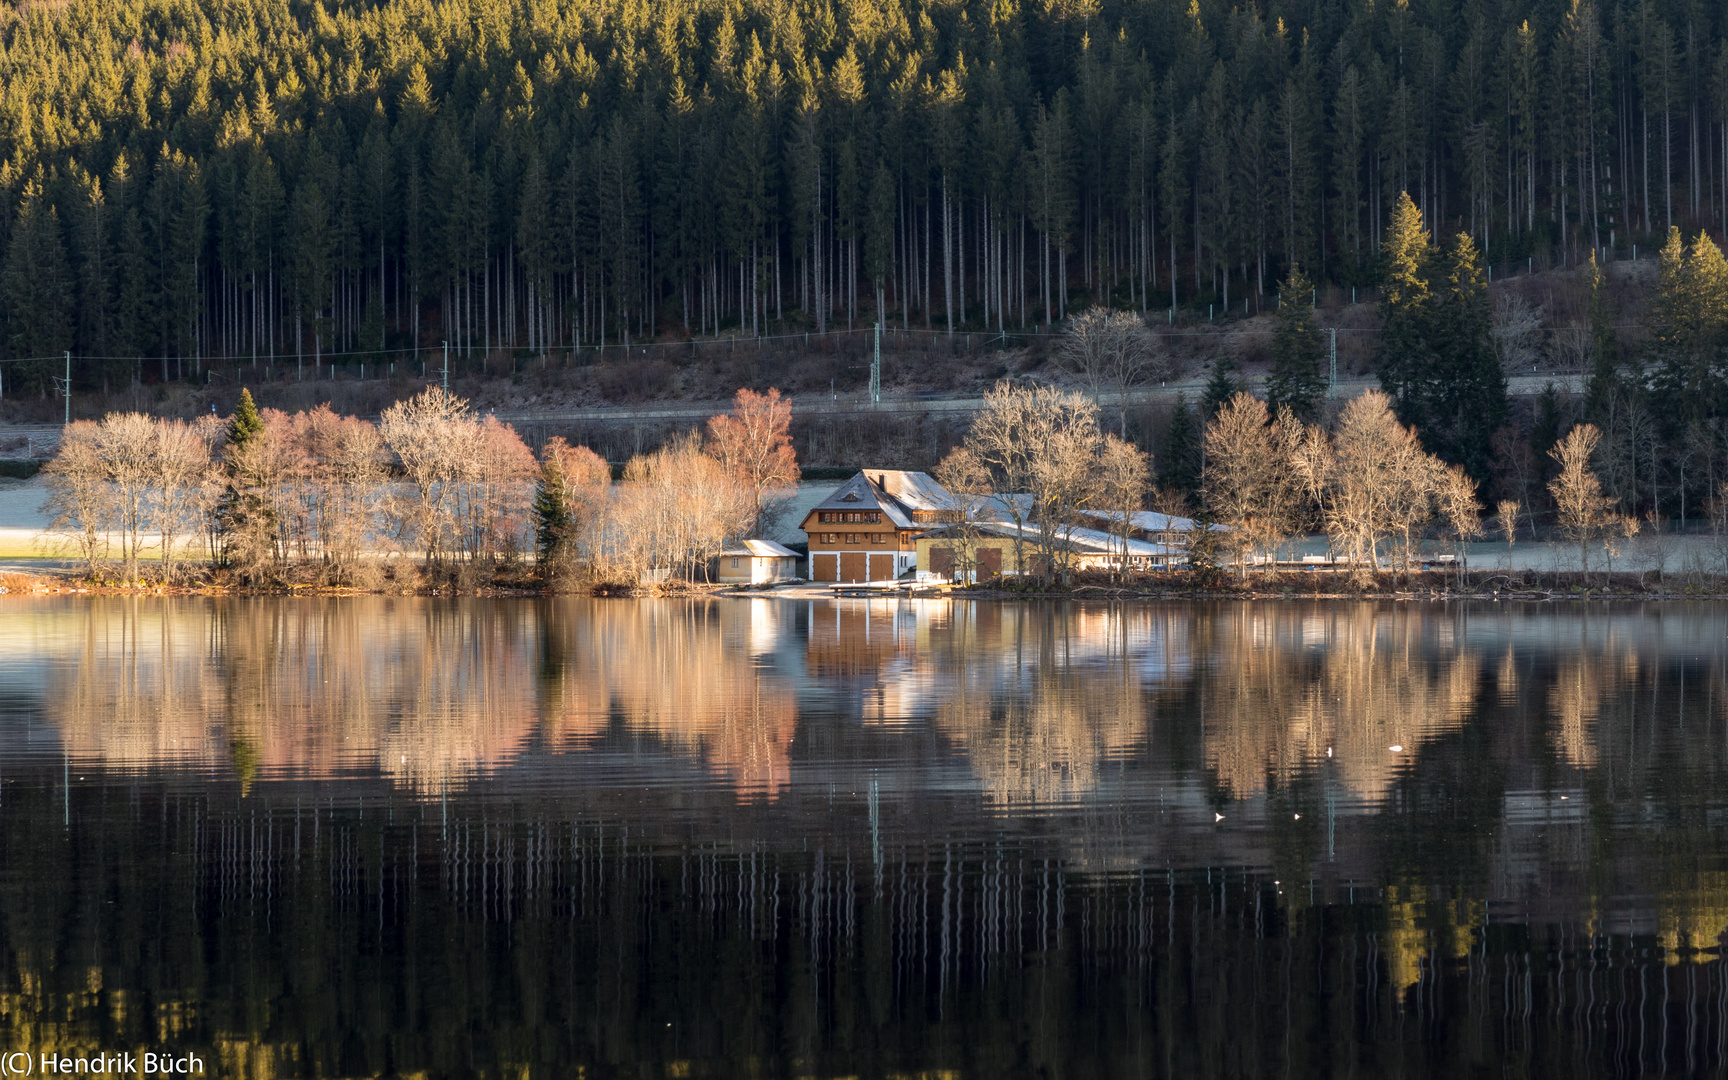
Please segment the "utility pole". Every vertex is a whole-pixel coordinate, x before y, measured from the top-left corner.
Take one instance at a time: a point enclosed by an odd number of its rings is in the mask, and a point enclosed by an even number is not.
[[[873,356],[870,379],[870,394],[873,407],[880,403],[881,385],[880,379],[881,369],[880,347],[881,343],[881,322],[877,321],[874,325],[874,339]]]
[[[68,350],[64,353],[65,361],[65,379],[56,379],[63,397],[64,407],[64,419],[63,424],[69,426],[70,420],[70,354]]]
[[[1337,372],[1337,329],[1333,327],[1330,331],[1330,367],[1329,396],[1336,396]]]
[[[448,379],[449,375],[448,368],[449,351],[448,340],[443,341],[443,362],[442,385],[443,390],[448,393]]]

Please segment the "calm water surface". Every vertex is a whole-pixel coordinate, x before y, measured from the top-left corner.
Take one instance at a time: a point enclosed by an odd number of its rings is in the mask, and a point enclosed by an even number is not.
[[[224,1076],[842,1077],[1697,1076],[1728,1070],[1728,607],[1248,603],[1111,605],[924,602],[72,598],[0,600],[0,1052],[196,1051]]]

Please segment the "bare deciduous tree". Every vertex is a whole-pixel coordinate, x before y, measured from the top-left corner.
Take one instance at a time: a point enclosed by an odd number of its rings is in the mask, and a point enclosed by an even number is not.
[[[1588,547],[1591,540],[1603,535],[1612,522],[1609,499],[1603,495],[1600,481],[1591,468],[1591,459],[1601,442],[1601,432],[1592,424],[1575,425],[1549,452],[1561,469],[1548,486],[1555,501],[1558,524],[1564,535],[1579,544],[1580,571],[1588,573]]]
[[[1440,514],[1452,532],[1456,542],[1456,559],[1460,586],[1464,581],[1465,559],[1463,545],[1469,540],[1481,535],[1480,509],[1477,497],[1478,483],[1458,464],[1438,472],[1436,499]]]
[[[163,580],[173,580],[174,546],[192,526],[203,499],[203,487],[210,473],[212,462],[211,439],[207,428],[175,419],[162,419],[154,422],[154,443],[150,461],[153,481],[156,488],[155,512],[161,551]]]
[[[1063,358],[1084,380],[1095,401],[1106,388],[1117,393],[1119,435],[1126,437],[1127,394],[1135,387],[1149,380],[1165,377],[1169,369],[1168,359],[1160,343],[1139,315],[1094,308],[1070,318],[1060,347]]]
[[[778,390],[771,388],[765,396],[744,388],[737,391],[732,412],[708,419],[708,449],[735,478],[751,489],[755,512],[746,534],[761,535],[796,488],[800,474],[789,432],[791,412],[790,398],[782,398]]]
[[[1274,512],[1272,490],[1280,464],[1269,426],[1265,403],[1245,392],[1237,392],[1220,407],[1205,429],[1205,463],[1202,487],[1206,502],[1216,520],[1230,531],[1221,540],[1241,572],[1245,574],[1249,558],[1262,544],[1269,532],[1269,522]]]
[[[139,565],[143,532],[149,518],[149,499],[156,439],[155,423],[149,416],[139,413],[124,413],[105,416],[97,425],[96,448],[113,503],[113,523],[120,536],[124,579],[130,583],[140,580]]]
[[[1127,550],[1134,514],[1141,509],[1141,503],[1150,484],[1151,456],[1116,435],[1106,434],[1098,457],[1096,470],[1097,504],[1105,510],[1111,533],[1121,545],[1115,570],[1118,581],[1126,573],[1128,561]]]
[[[1498,524],[1507,544],[1507,565],[1510,569],[1511,552],[1515,541],[1520,504],[1514,499],[1501,499],[1496,506]]]
[[[1369,391],[1350,401],[1342,411],[1333,441],[1332,474],[1325,511],[1328,532],[1337,546],[1343,548],[1359,573],[1378,571],[1381,542],[1391,535],[1403,536],[1406,565],[1414,529],[1432,516],[1438,463],[1423,451],[1414,430],[1399,423],[1391,410],[1389,397],[1379,391]]]
[[[320,556],[337,583],[349,582],[368,539],[377,536],[380,486],[386,475],[387,451],[377,427],[357,418],[340,416],[324,405],[305,415],[302,435],[316,498],[315,525]]]
[[[754,493],[703,448],[699,436],[693,433],[654,453],[634,458],[626,466],[622,482],[614,488],[608,550],[611,561],[630,578],[641,581],[651,569],[665,568],[694,577],[729,540],[742,535],[755,514]]]
[[[1543,322],[1544,310],[1540,305],[1534,305],[1513,290],[1505,289],[1496,295],[1491,324],[1491,335],[1496,355],[1504,372],[1511,374],[1533,368],[1540,357],[1544,334]]]
[[[397,499],[398,536],[405,542],[416,541],[429,563],[454,551],[458,486],[467,463],[479,455],[478,432],[467,402],[437,387],[430,387],[417,396],[384,409],[378,424],[383,440],[400,461],[407,480],[413,486],[412,499]]]
[[[954,505],[945,516],[951,519],[950,535],[954,538],[947,546],[953,560],[956,581],[975,580],[977,551],[981,535],[979,523],[1000,516],[992,498],[994,494],[989,470],[984,467],[970,448],[962,446],[952,450],[937,466],[934,477],[954,500]]]
[[[50,528],[70,531],[76,538],[76,546],[92,578],[97,574],[100,556],[105,550],[111,510],[102,459],[98,446],[98,425],[91,421],[75,421],[63,428],[56,455],[41,468],[48,494],[41,510],[49,516]]]

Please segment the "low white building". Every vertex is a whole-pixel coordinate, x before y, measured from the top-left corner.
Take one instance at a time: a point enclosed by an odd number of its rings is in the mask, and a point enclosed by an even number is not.
[[[799,558],[797,553],[775,542],[751,538],[719,552],[715,580],[721,583],[736,584],[758,584],[798,580],[797,565]]]

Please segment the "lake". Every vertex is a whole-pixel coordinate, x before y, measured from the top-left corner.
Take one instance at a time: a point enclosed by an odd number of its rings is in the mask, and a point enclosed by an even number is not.
[[[1096,604],[918,600],[882,601],[104,597],[0,598],[0,1052],[80,1056],[161,1050],[237,1077],[1000,1077],[1638,1076],[1728,1069],[1728,605],[1291,602]]]

